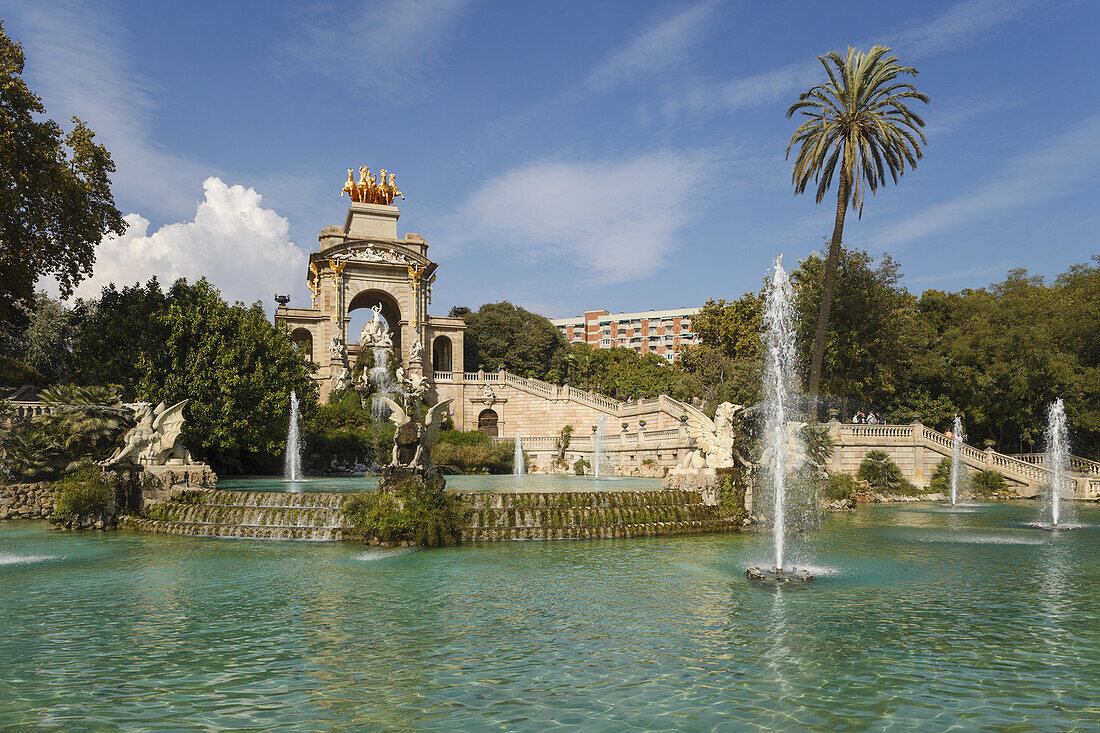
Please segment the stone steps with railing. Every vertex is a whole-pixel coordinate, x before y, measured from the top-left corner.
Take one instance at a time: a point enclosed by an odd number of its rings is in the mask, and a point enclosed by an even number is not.
[[[905,425],[862,425],[842,423],[831,423],[824,426],[830,430],[838,447],[857,445],[869,449],[880,448],[888,452],[895,449],[909,450],[915,447],[928,449],[942,457],[951,457],[954,439],[920,423]],[[1052,471],[1042,465],[1045,461],[1035,457],[1043,454],[1026,454],[1020,457],[1000,453],[991,449],[983,450],[964,443],[961,448],[962,463],[975,470],[995,469],[1017,486],[1017,492],[1025,496],[1034,496],[1046,490],[1052,480]],[[1077,498],[1086,499],[1100,498],[1100,480],[1093,470],[1093,464],[1100,467],[1096,462],[1080,459],[1071,463],[1071,476],[1065,477],[1070,489]]]

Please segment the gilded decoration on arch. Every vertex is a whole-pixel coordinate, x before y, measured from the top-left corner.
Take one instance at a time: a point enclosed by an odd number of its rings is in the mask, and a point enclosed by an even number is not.
[[[405,198],[403,194],[397,187],[395,174],[389,172],[387,180],[387,169],[380,169],[377,179],[371,174],[370,169],[362,165],[359,170],[360,176],[357,184],[354,179],[354,169],[348,169],[348,178],[343,187],[341,195],[347,194],[353,202],[388,205],[392,205],[396,197]]]

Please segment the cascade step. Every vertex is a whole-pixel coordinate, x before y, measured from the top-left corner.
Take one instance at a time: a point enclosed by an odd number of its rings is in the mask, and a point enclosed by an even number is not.
[[[271,526],[162,521],[136,518],[131,518],[125,521],[127,526],[137,530],[167,534],[206,537],[257,539],[313,540],[322,541],[341,540],[343,536],[343,528],[322,528],[291,526]]]
[[[720,517],[718,507],[704,504],[699,491],[662,490],[577,492],[461,493],[457,494],[471,510],[461,537],[467,541],[621,538],[738,531],[738,520]],[[126,525],[137,530],[187,536],[262,539],[341,540],[347,530],[341,507],[347,494],[304,494],[250,491],[183,489],[173,491],[168,501],[150,510],[152,517],[127,519]]]

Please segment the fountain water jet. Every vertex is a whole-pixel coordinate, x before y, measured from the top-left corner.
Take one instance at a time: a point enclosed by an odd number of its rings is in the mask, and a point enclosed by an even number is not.
[[[1051,479],[1047,494],[1043,498],[1040,510],[1042,519],[1031,526],[1048,529],[1069,529],[1078,527],[1067,514],[1073,504],[1062,505],[1061,492],[1066,488],[1069,463],[1069,439],[1063,400],[1059,397],[1048,409],[1048,425],[1045,437],[1045,444],[1046,453],[1044,462],[1051,473]],[[1047,517],[1050,522],[1043,522]]]
[[[518,434],[515,439],[515,443],[513,459],[513,475],[518,477],[525,475],[525,464],[522,446],[522,438]]]
[[[764,342],[766,357],[764,380],[764,434],[766,463],[763,468],[770,484],[773,500],[772,525],[775,554],[775,566],[771,577],[777,580],[784,577],[784,556],[786,537],[788,464],[792,451],[788,443],[790,436],[789,424],[794,414],[797,394],[795,341],[792,306],[793,294],[789,278],[782,265],[782,254],[775,258],[771,281],[766,294],[764,320]]]
[[[372,418],[374,422],[382,422],[388,418],[390,411],[382,397],[393,398],[401,393],[400,388],[394,384],[389,368],[389,348],[374,346],[372,350],[374,365],[368,373],[368,378],[374,392],[371,404]]]
[[[284,477],[286,481],[297,482],[302,480],[301,465],[301,449],[299,439],[298,414],[298,400],[293,390],[290,396],[290,415],[286,445],[286,454],[284,464]]]
[[[602,441],[604,430],[604,416],[600,414],[593,439],[593,473],[595,481],[600,479],[600,467],[602,451]]]
[[[950,480],[951,504],[956,506],[958,494],[958,483],[960,470],[962,447],[965,437],[963,433],[963,428],[961,420],[959,416],[955,414],[953,428],[954,436],[952,448],[952,458]]]

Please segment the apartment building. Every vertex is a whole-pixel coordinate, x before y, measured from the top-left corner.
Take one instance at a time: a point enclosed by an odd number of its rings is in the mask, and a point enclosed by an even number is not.
[[[697,336],[692,330],[692,320],[701,308],[681,308],[672,310],[612,314],[606,310],[586,311],[583,316],[575,318],[555,319],[551,322],[561,331],[569,343],[584,343],[593,348],[610,348],[619,347],[630,348],[641,354],[655,353],[670,362],[675,361],[682,346],[698,344]]]

